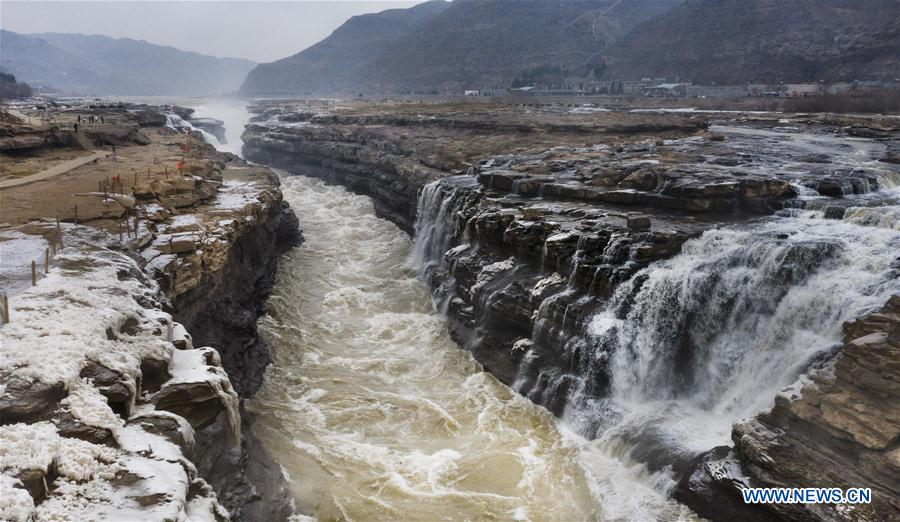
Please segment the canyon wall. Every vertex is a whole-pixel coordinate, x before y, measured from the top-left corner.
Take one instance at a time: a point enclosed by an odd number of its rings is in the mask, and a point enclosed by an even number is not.
[[[185,516],[216,520],[285,520],[295,511],[280,469],[252,433],[240,401],[258,388],[269,360],[267,348],[255,329],[274,280],[277,256],[300,241],[296,216],[282,199],[277,176],[266,168],[251,165],[202,145],[183,176],[152,180],[136,178],[132,196],[116,196],[126,203],[136,204],[137,216],[115,224],[110,234],[93,227],[36,222],[2,233],[23,241],[43,241],[63,249],[52,260],[52,269],[31,290],[11,297],[10,323],[3,326],[3,392],[0,398],[0,436],[3,440],[4,519],[17,520],[57,516],[69,518],[133,516],[139,518],[181,519]]]
[[[898,139],[895,124],[887,120],[823,122],[811,117],[794,117],[792,140],[782,140],[770,119],[744,116],[713,126],[694,116],[591,112],[587,109],[549,109],[405,104],[341,107],[306,104],[298,107],[262,107],[244,135],[245,155],[252,160],[341,184],[373,198],[377,212],[417,237],[412,264],[433,288],[436,306],[447,315],[453,336],[500,380],[558,415],[586,437],[616,437],[631,446],[630,456],[655,471],[669,466],[679,484],[671,493],[705,517],[753,520],[801,516],[813,519],[891,514],[898,493],[887,486],[872,507],[842,506],[824,511],[748,508],[738,497],[742,484],[821,485],[813,477],[837,476],[846,464],[823,455],[776,453],[785,469],[803,463],[810,471],[804,475],[773,475],[753,459],[754,438],[739,423],[734,426],[735,450],[729,449],[732,421],[768,408],[779,390],[842,353],[837,366],[865,366],[836,345],[842,323],[861,311],[872,310],[898,291],[895,223],[876,220],[894,201],[871,202],[900,181],[889,154]],[[794,294],[833,274],[852,280],[869,269],[875,279],[853,281],[844,299],[826,303],[819,314],[795,302]],[[779,398],[773,411],[753,418],[775,434],[796,429]],[[865,471],[852,486],[881,482],[895,464],[882,462]],[[826,445],[846,436],[833,429],[809,429],[810,440]],[[806,327],[796,318],[823,323],[811,340],[790,337]],[[889,145],[856,143],[853,138],[864,130],[885,136]],[[788,336],[756,347],[751,340],[769,328]],[[878,427],[880,440],[894,440],[900,426],[894,419]],[[856,225],[874,222],[869,245],[858,244]],[[646,420],[662,400],[677,412]],[[752,350],[773,351],[770,363],[754,364]],[[839,132],[831,149],[821,146],[829,132]],[[727,452],[725,472],[710,472]],[[896,390],[896,373],[879,386]],[[848,147],[867,157],[864,169]],[[683,417],[698,419],[685,434]],[[879,261],[866,266],[856,252]],[[779,220],[758,222],[757,217],[775,214]],[[720,324],[731,324],[734,331],[721,335]],[[802,164],[804,169],[784,169],[787,163]],[[852,399],[837,407],[846,413]],[[891,452],[890,442],[876,451]],[[760,301],[778,308],[757,308]]]
[[[259,387],[270,359],[266,343],[258,334],[256,324],[274,282],[278,255],[301,241],[296,216],[282,199],[277,176],[270,169],[248,165],[230,154],[216,152],[209,146],[206,152],[208,160],[192,166],[192,174],[197,176],[194,186],[178,182],[170,186],[159,182],[138,189],[135,194],[152,204],[161,204],[155,237],[142,251],[142,255],[171,302],[174,316],[191,332],[195,343],[216,347],[223,366],[239,398],[251,396]],[[207,477],[234,519],[257,520],[285,519],[293,512],[279,467],[265,451],[250,429],[251,420],[242,410],[242,444],[239,452],[225,444],[222,425],[213,425],[197,433],[197,465],[201,474]],[[183,196],[179,205],[198,205],[192,214],[182,212],[170,219],[164,209]],[[220,184],[213,198],[206,200],[203,179]]]

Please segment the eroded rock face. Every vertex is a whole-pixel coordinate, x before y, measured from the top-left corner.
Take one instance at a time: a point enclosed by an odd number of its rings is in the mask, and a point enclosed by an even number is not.
[[[484,366],[507,384],[516,383],[516,390],[558,414],[564,406],[565,390],[547,387],[551,384],[538,376],[555,368],[564,373],[580,366],[579,354],[564,350],[565,344],[583,336],[587,322],[618,286],[652,262],[674,256],[685,241],[700,234],[710,223],[686,223],[658,213],[652,229],[643,230],[628,226],[630,215],[611,208],[542,200],[523,207],[523,201],[503,191],[487,188],[472,176],[456,176],[427,187],[421,195],[417,234],[430,236],[431,240],[417,242],[413,255],[421,274],[434,288],[441,307],[447,311],[455,338],[474,353]],[[528,365],[535,373],[523,372],[522,357],[526,355],[541,362]],[[605,395],[605,386],[598,382],[596,394]]]
[[[772,508],[784,518],[808,520],[826,520],[846,517],[864,520],[891,520],[900,517],[900,506],[895,501],[900,495],[900,456],[896,447],[900,429],[900,296],[894,296],[881,310],[844,326],[844,344],[838,355],[823,369],[812,373],[795,389],[778,396],[771,411],[735,425],[733,435],[736,450],[753,484],[760,487],[811,487],[825,484],[840,488],[867,487],[872,488],[872,503],[853,506],[809,506],[777,505]]]
[[[224,122],[220,120],[212,118],[191,118],[190,120],[191,124],[215,136],[221,144],[225,142],[225,129]]]
[[[689,134],[705,127],[707,122],[700,118],[663,115],[633,115],[629,117],[588,118],[579,114],[541,112],[496,105],[487,110],[463,108],[449,110],[439,105],[424,104],[371,106],[340,111],[313,104],[295,108],[291,111],[258,109],[261,113],[256,122],[249,125],[243,138],[245,155],[249,158],[296,172],[300,170],[341,184],[354,191],[372,196],[378,213],[410,233],[415,223],[416,195],[426,183],[448,174],[463,173],[474,163],[487,156],[520,149],[596,141],[598,134],[611,141],[651,133],[664,136]]]
[[[243,438],[240,447],[231,447],[235,425],[247,436],[252,434],[239,418],[228,418],[215,407],[224,387],[249,397],[259,386],[270,357],[265,342],[257,333],[256,321],[262,313],[275,276],[277,255],[301,242],[297,218],[282,198],[277,177],[267,168],[248,165],[232,155],[207,151],[208,161],[196,162],[190,176],[152,184],[143,192],[143,205],[152,221],[146,225],[149,236],[137,234],[133,242],[147,262],[146,269],[171,300],[177,318],[187,329],[172,336],[176,347],[214,345],[228,379],[220,379],[218,387],[162,384],[154,398],[157,405],[185,416],[198,426],[195,451],[199,472],[209,480],[222,502],[237,520],[285,520],[293,511],[279,468],[254,438]],[[170,204],[175,197],[185,199],[183,206]]]
[[[225,521],[230,510],[235,520],[285,520],[293,511],[280,470],[254,438],[247,442],[231,378],[248,394],[261,380],[269,355],[255,327],[274,276],[276,255],[300,242],[296,216],[282,201],[277,179],[269,169],[248,166],[231,155],[213,156],[193,163],[191,173],[137,188],[139,214],[149,219],[129,220],[127,233],[114,238],[87,227],[65,227],[67,253],[55,259],[61,273],[53,298],[36,306],[17,296],[23,310],[57,316],[59,323],[29,322],[13,313],[14,321],[4,327],[2,379],[7,391],[0,399],[2,422],[12,430],[21,422],[49,421],[44,444],[73,440],[94,452],[114,451],[104,461],[134,454],[178,462],[185,476],[169,475],[168,489],[142,483],[148,476],[127,466],[95,478],[109,481],[114,491],[141,490],[140,495],[111,503],[110,512],[126,513],[135,502],[146,518],[202,517]],[[53,504],[53,509],[73,509],[82,492],[60,500],[36,485],[54,481],[56,461],[52,458],[44,465],[4,464],[11,486],[24,494],[20,519]],[[64,355],[54,360],[36,359],[25,364],[6,350],[37,335]],[[55,312],[54,305],[94,307],[90,315],[98,325]],[[78,343],[81,353],[67,339],[71,324],[78,324],[92,340]],[[103,277],[85,276],[83,289],[68,279],[92,270],[102,271]],[[173,307],[184,326],[159,309]],[[212,486],[198,477],[215,476]],[[219,349],[203,347],[215,342],[223,343]],[[101,313],[107,305],[115,312]],[[16,350],[24,358],[29,351]]]
[[[515,108],[487,114],[476,124],[467,110],[445,114],[431,106],[335,108],[314,105],[262,108],[244,137],[247,157],[301,174],[317,176],[373,197],[377,212],[417,236],[412,260],[433,290],[437,307],[447,314],[452,335],[500,380],[556,414],[563,414],[573,396],[584,402],[601,401],[611,395],[610,355],[597,347],[598,339],[587,334],[599,311],[614,301],[622,318],[635,304],[629,300],[647,281],[641,270],[680,255],[689,239],[714,236],[715,229],[740,230],[773,213],[784,218],[830,220],[896,230],[900,225],[888,210],[898,203],[885,189],[900,181],[900,171],[884,160],[897,144],[897,133],[876,122],[860,122],[842,117],[786,116],[779,121],[742,115],[709,126],[689,119],[629,119],[621,114],[592,127],[584,122],[542,126],[554,111],[516,117]],[[822,485],[821,479],[857,465],[852,486],[884,482],[896,465],[874,464],[892,458],[898,424],[891,408],[878,408],[873,398],[892,399],[898,383],[892,364],[868,350],[864,364],[846,343],[832,367],[846,366],[846,382],[860,375],[866,389],[850,400],[846,385],[822,400],[823,383],[802,395],[811,402],[805,407],[778,397],[773,410],[735,428],[735,447],[710,448],[704,453],[675,451],[650,434],[637,435],[632,455],[654,471],[669,465],[678,484],[673,494],[704,517],[741,520],[851,518],[857,515],[894,516],[889,499],[873,512],[805,509],[748,509],[735,494],[741,487],[760,485]],[[834,240],[790,243],[784,269],[772,274],[787,286],[800,281],[840,247]],[[680,393],[689,388],[698,340],[672,344],[671,373]],[[844,460],[797,447],[843,448],[856,436],[861,450],[848,449]],[[585,433],[597,434],[609,419],[580,419]],[[790,239],[791,233],[774,232],[763,243],[775,248]],[[856,128],[879,129],[877,141],[858,141]],[[900,499],[894,486],[880,486],[883,498]],[[862,371],[882,367],[881,383]],[[820,364],[834,355],[832,351],[805,365]],[[691,310],[677,320],[691,322]]]
[[[291,209],[283,204],[277,178],[268,169],[248,166],[233,158],[220,172],[222,186],[196,207],[180,211],[181,216],[154,224],[158,234],[142,253],[173,302],[178,320],[186,325],[193,335],[197,344],[217,346],[235,389],[242,394],[250,395],[261,385],[263,372],[269,361],[267,349],[256,331],[256,320],[264,311],[263,303],[270,292],[276,269],[276,258],[279,253],[298,244],[300,240],[296,217]],[[190,194],[196,194],[195,188],[188,188]]]
[[[161,296],[132,259],[109,248],[115,241],[84,227],[66,226],[63,252],[56,259],[57,266],[40,283],[12,299],[11,320],[2,329],[3,416],[0,431],[0,470],[3,476],[4,496],[15,495],[14,505],[3,502],[4,520],[121,518],[177,520],[189,516],[227,521],[228,515],[190,461],[194,430],[223,418],[224,425],[232,426],[232,444],[237,445],[237,399],[213,349],[178,351],[170,335],[178,328],[161,308]],[[217,389],[215,395],[183,394],[178,409],[154,398],[174,389]],[[163,380],[155,395],[142,388],[143,369],[151,369],[153,380]],[[208,412],[213,419],[196,416],[198,411]],[[168,407],[184,415],[161,411]]]

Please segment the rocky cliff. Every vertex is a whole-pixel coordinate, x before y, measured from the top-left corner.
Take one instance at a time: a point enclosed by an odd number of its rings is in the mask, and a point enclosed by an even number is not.
[[[251,160],[322,178],[371,196],[379,213],[417,236],[412,262],[434,289],[436,307],[447,313],[453,335],[488,371],[534,401],[565,417],[578,431],[593,438],[621,431],[632,450],[628,453],[652,470],[668,468],[682,484],[672,493],[700,514],[715,519],[856,517],[868,512],[848,506],[842,511],[748,509],[736,496],[739,484],[805,485],[797,466],[806,466],[805,477],[836,476],[852,464],[819,454],[790,452],[802,437],[806,445],[844,447],[838,424],[861,440],[863,432],[876,434],[845,456],[863,455],[871,465],[840,484],[884,484],[894,464],[878,460],[891,451],[900,424],[883,408],[877,410],[884,424],[872,425],[873,420],[851,412],[853,400],[832,401],[835,413],[813,410],[797,397],[776,399],[775,408],[748,423],[735,425],[735,445],[704,453],[671,443],[665,418],[659,426],[622,424],[628,413],[616,399],[624,389],[647,400],[697,400],[703,410],[719,411],[727,433],[737,411],[752,414],[770,405],[781,383],[791,383],[826,360],[838,368],[835,375],[863,375],[865,368],[880,367],[892,376],[879,380],[873,377],[852,391],[839,385],[827,394],[856,393],[871,405],[872,398],[896,391],[896,372],[874,361],[889,357],[888,351],[869,360],[855,358],[852,343],[828,351],[829,336],[812,345],[814,359],[803,353],[772,356],[775,365],[770,371],[761,363],[751,373],[750,387],[770,386],[771,396],[752,401],[758,392],[726,401],[717,387],[740,389],[734,352],[716,352],[730,342],[717,337],[715,324],[733,324],[735,333],[785,319],[742,294],[749,272],[761,302],[794,302],[785,296],[793,284],[800,288],[819,270],[864,270],[851,261],[833,261],[846,248],[872,255],[881,261],[869,268],[879,282],[874,295],[859,298],[870,306],[897,291],[890,252],[897,221],[881,219],[897,179],[890,143],[897,144],[897,126],[890,120],[795,116],[777,123],[763,116],[720,116],[712,127],[703,118],[635,113],[610,113],[571,108],[417,105],[331,107],[321,104],[263,106],[245,134],[245,153]],[[880,239],[866,246],[846,246],[843,223],[872,227],[869,234]],[[839,329],[844,313],[808,315],[809,321],[823,321],[822,332]],[[871,512],[894,515],[892,486],[878,486],[887,499]],[[879,135],[885,141],[861,146],[856,135]],[[820,235],[819,228],[835,222],[840,234]],[[651,354],[627,340],[654,347]],[[708,279],[691,278],[691,273],[711,273]],[[762,322],[746,323],[742,318],[766,317]],[[644,372],[631,381],[622,372]],[[818,419],[800,427],[796,418]],[[778,379],[753,373],[760,368]]]
[[[269,169],[251,166],[230,155],[209,149],[189,163],[184,176],[140,181],[132,188],[138,214],[116,224],[111,235],[87,226],[32,224],[6,234],[34,236],[65,247],[48,276],[27,292],[11,297],[10,322],[3,326],[2,393],[0,403],[3,443],[4,519],[117,517],[127,513],[136,518],[238,520],[284,520],[294,512],[280,469],[253,436],[239,401],[259,387],[269,354],[255,327],[274,278],[277,254],[299,242],[296,217],[282,201],[277,178]]]
[[[89,227],[65,226],[61,238],[64,248],[54,259],[54,268],[35,287],[11,297],[10,322],[3,326],[2,393],[0,400],[3,493],[0,511],[4,520],[113,518],[176,519],[192,516],[212,520],[228,520],[228,513],[194,463],[198,433],[217,425],[225,448],[236,448],[241,444],[238,399],[213,347],[193,347],[189,333],[164,310],[165,298],[122,243]],[[24,231],[59,239],[55,225],[29,225]]]
[[[647,115],[597,117],[571,112],[554,113],[538,111],[533,113],[500,105],[490,105],[487,110],[480,106],[410,105],[365,106],[359,110],[329,111],[325,106],[313,103],[289,114],[281,107],[260,108],[261,114],[248,125],[245,135],[245,153],[256,161],[294,170],[301,166],[313,170],[319,175],[347,186],[353,190],[373,197],[379,215],[386,217],[408,232],[412,232],[416,215],[417,195],[426,184],[449,174],[463,174],[480,159],[491,154],[574,143],[590,143],[598,133],[611,141],[622,141],[626,136],[657,135],[681,135],[702,129],[706,124],[703,120],[691,117]]]
[[[262,313],[275,276],[278,254],[300,242],[296,216],[282,200],[277,177],[268,169],[248,165],[230,154],[215,152],[209,147],[206,160],[190,166],[192,178],[137,186],[134,194],[155,211],[150,215],[156,236],[140,251],[149,270],[165,290],[174,310],[174,316],[191,331],[195,342],[216,347],[223,366],[239,397],[251,396],[259,386],[270,359],[265,341],[258,335],[256,321]],[[201,449],[198,467],[211,483],[234,519],[259,520],[284,519],[292,512],[277,464],[266,454],[249,428],[250,419],[245,417],[242,424],[243,444],[239,453],[223,445],[221,425],[198,432],[197,441]]]

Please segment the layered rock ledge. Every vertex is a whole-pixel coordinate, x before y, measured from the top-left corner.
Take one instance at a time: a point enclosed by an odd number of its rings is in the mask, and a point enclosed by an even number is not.
[[[900,230],[890,189],[900,181],[893,155],[900,141],[900,130],[892,119],[858,119],[834,116],[717,114],[704,119],[676,114],[615,113],[564,108],[523,108],[476,105],[279,103],[260,105],[244,136],[246,156],[252,160],[331,181],[373,198],[377,212],[417,237],[414,263],[434,289],[437,306],[447,314],[453,336],[499,379],[555,413],[562,414],[574,389],[583,400],[601,399],[610,393],[609,363],[590,348],[589,322],[617,291],[644,268],[678,255],[686,242],[718,227],[751,224],[763,216],[808,217]],[[763,470],[741,443],[741,423],[735,426],[736,449],[718,449],[706,455],[671,455],[651,445],[636,454],[655,470],[668,461],[681,484],[673,493],[703,516],[752,520],[865,516],[852,508],[824,513],[811,509],[749,509],[737,497],[740,484],[812,485],[784,469],[803,465],[806,477],[834,476],[853,464],[819,453],[778,450],[793,430],[804,433],[784,410],[809,409],[781,397],[773,410],[753,420],[779,436],[772,446],[777,474]],[[871,453],[853,485],[882,483],[895,467]],[[696,477],[732,450],[731,472],[732,488]],[[829,428],[805,428],[809,444],[840,447],[848,436]],[[849,376],[870,371],[844,348],[832,351]],[[835,413],[811,412],[810,416],[857,418],[852,401],[835,402]],[[895,488],[885,487],[883,502],[873,512],[881,516],[900,505]],[[898,374],[888,363],[882,387],[897,391]],[[896,433],[899,424],[890,413],[879,430],[883,434]],[[891,455],[897,438],[889,436],[879,455]],[[588,433],[601,428],[602,418],[582,425]],[[674,366],[689,364],[689,353]]]
[[[257,320],[265,311],[264,303],[271,290],[277,268],[277,255],[300,242],[297,218],[282,198],[277,177],[270,169],[248,164],[227,153],[217,153],[209,149],[205,160],[191,165],[189,176],[138,185],[133,192],[144,205],[150,236],[139,230],[131,240],[139,250],[147,271],[158,283],[169,298],[174,315],[192,334],[195,342],[216,347],[223,366],[239,397],[251,396],[258,388],[270,359],[267,347],[257,330]],[[198,466],[222,498],[234,518],[250,520],[273,520],[286,518],[292,511],[291,502],[284,489],[280,468],[264,450],[249,428],[250,418],[244,415],[243,429],[244,443],[240,452],[233,452],[223,444],[223,430],[217,425],[198,435],[198,444],[202,449]]]
[[[501,105],[488,112],[476,107],[410,104],[334,108],[327,104],[308,103],[289,107],[260,105],[243,138],[245,156],[273,166],[296,170],[300,168],[373,197],[378,214],[389,219],[408,232],[412,232],[415,220],[417,194],[426,183],[447,175],[465,173],[471,166],[489,155],[578,143],[592,143],[598,134],[613,143],[643,135],[665,136],[689,134],[705,127],[707,123],[702,118],[667,115],[636,115],[626,118],[614,117],[599,119],[576,113],[554,114],[516,110]]]
[[[300,241],[296,218],[281,198],[278,179],[272,171],[202,146],[188,163],[185,175],[138,179],[129,194],[112,196],[109,204],[133,208],[121,221],[98,221],[92,226],[36,222],[0,232],[0,239],[64,247],[36,286],[10,297],[10,322],[2,327],[0,415],[4,499],[2,519],[16,520],[71,519],[132,517],[141,519],[284,520],[294,511],[280,470],[253,435],[238,401],[258,388],[269,354],[255,327],[275,275],[277,254]]]
[[[3,340],[0,445],[4,490],[1,504],[3,520],[86,519],[90,518],[183,519],[189,516],[210,520],[228,520],[228,514],[193,462],[198,432],[219,423],[231,448],[240,446],[240,422],[237,398],[213,348],[194,348],[185,329],[162,310],[165,298],[141,269],[111,238],[86,227],[66,226],[64,236],[65,249],[55,259],[55,267],[38,285],[12,298],[10,322],[2,328]]]
[[[811,373],[794,387],[777,396],[772,410],[735,426],[733,433],[735,448],[749,475],[751,484],[758,487],[812,486],[825,483],[840,488],[866,487],[872,489],[872,504],[850,507],[843,506],[812,506],[802,509],[792,505],[779,505],[775,509],[785,519],[816,520],[849,516],[871,520],[889,520],[897,517],[900,508],[896,501],[900,496],[900,445],[900,381],[896,378],[900,371],[900,296],[894,296],[882,309],[844,325],[844,343],[838,354],[826,367]]]

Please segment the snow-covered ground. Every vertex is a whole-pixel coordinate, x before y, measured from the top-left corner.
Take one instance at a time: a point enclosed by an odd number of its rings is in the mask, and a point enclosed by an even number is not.
[[[232,428],[233,442],[238,443],[237,398],[213,348],[194,348],[185,329],[160,308],[163,299],[156,284],[147,277],[134,259],[110,248],[116,241],[92,228],[65,226],[65,248],[46,277],[11,299],[10,322],[0,329],[0,413],[17,423],[0,426],[0,520],[222,520],[229,516],[189,459],[185,448],[192,448],[195,426],[181,416],[155,408],[162,403],[190,410],[191,402],[202,396],[205,408],[218,407]],[[151,379],[145,368],[161,368],[163,382],[155,389],[147,384]],[[161,424],[176,428],[159,431]]]
[[[42,267],[46,249],[50,245],[42,236],[24,233],[17,230],[0,230],[0,289],[8,295],[12,295],[20,292],[31,286],[31,266],[32,260]]]
[[[24,226],[0,228],[0,290],[9,294],[9,322],[0,328],[0,414],[5,420],[0,430],[0,520],[228,520],[228,514],[192,463],[195,431],[219,423],[234,448],[240,444],[238,400],[215,347],[195,347],[188,331],[163,310],[172,296],[201,286],[202,276],[224,268],[237,237],[248,232],[280,200],[269,170],[231,163],[206,174],[153,182],[134,212],[141,219],[136,233],[114,236],[92,227],[61,224],[63,249],[53,257],[50,270],[31,286],[31,260],[39,261],[41,273],[49,237],[56,247],[56,223],[34,222]],[[184,195],[189,206],[174,206],[167,196]]]

